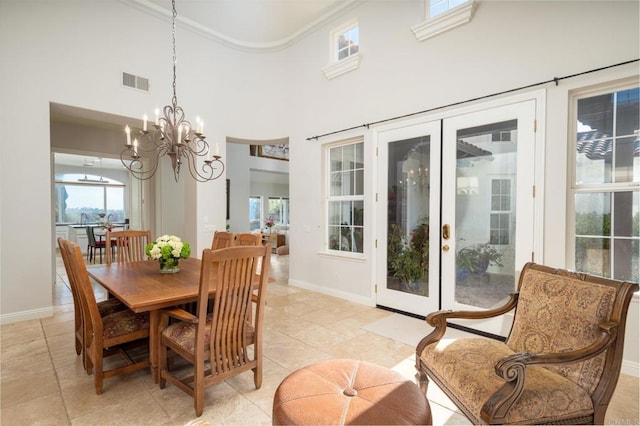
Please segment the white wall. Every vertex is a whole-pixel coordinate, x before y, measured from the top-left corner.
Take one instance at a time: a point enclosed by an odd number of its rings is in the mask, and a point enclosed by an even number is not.
[[[290,282],[365,303],[375,303],[373,288],[374,253],[372,232],[365,234],[365,260],[345,260],[323,254],[322,145],[349,136],[364,135],[368,162],[375,160],[370,128],[308,142],[307,137],[432,108],[638,58],[638,2],[587,1],[545,2],[479,2],[472,23],[423,42],[417,42],[409,28],[422,20],[423,6],[420,0],[367,1],[286,50],[262,55],[235,51],[178,27],[178,100],[188,114],[204,117],[209,142],[220,143],[222,156],[226,156],[225,137],[268,139],[290,137],[290,194],[292,207]],[[37,244],[47,235],[54,237],[51,223],[49,102],[53,102],[135,118],[171,101],[170,22],[143,13],[121,2],[74,2],[0,1],[1,92],[6,100],[0,112],[0,309],[2,322],[51,314],[52,244]],[[544,86],[547,98],[545,124],[545,179],[544,262],[554,266],[566,266],[565,237],[568,91],[573,88],[638,75],[638,63]],[[175,225],[180,216],[182,236],[196,245],[196,253],[210,244],[213,229],[225,228],[225,185],[224,178],[200,186],[185,182],[181,202],[185,211],[158,221],[168,229]],[[361,30],[361,68],[329,81],[320,70],[328,64],[328,30],[355,16]],[[152,91],[146,94],[119,86],[122,70],[150,78]],[[366,176],[366,211],[373,212],[374,176]],[[636,350],[627,359],[638,365],[638,330],[627,346]],[[169,179],[160,190],[166,200],[172,187]],[[367,230],[375,229],[373,216],[366,216]],[[25,174],[23,160],[29,158],[29,174]],[[632,309],[637,319],[637,298]]]

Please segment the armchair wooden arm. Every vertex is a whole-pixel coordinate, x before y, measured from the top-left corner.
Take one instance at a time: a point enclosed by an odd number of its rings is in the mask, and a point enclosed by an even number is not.
[[[614,322],[606,322],[599,325],[600,333],[597,339],[591,345],[577,350],[566,352],[536,354],[528,353],[517,353],[502,359],[495,364],[495,373],[506,381],[503,387],[493,394],[483,406],[481,412],[482,419],[489,424],[502,424],[511,407],[520,396],[525,387],[526,368],[531,365],[552,364],[556,365],[566,363],[579,362],[597,356],[611,346],[617,337],[618,324]]]
[[[444,336],[447,328],[447,320],[451,318],[464,319],[484,319],[499,316],[513,309],[517,306],[519,292],[510,293],[510,298],[503,306],[489,310],[467,311],[456,311],[446,310],[438,311],[428,314],[426,320],[428,324],[435,328],[432,332],[423,338],[418,344],[416,350],[418,355],[417,360],[419,360],[419,354],[421,354],[425,346],[438,341]]]

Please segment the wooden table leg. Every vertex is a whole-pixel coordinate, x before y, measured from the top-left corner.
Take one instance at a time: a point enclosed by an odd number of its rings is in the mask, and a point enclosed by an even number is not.
[[[159,373],[158,369],[159,361],[158,357],[159,349],[159,310],[151,310],[150,313],[150,322],[149,351],[149,355],[151,367],[151,373],[155,384],[159,383]]]

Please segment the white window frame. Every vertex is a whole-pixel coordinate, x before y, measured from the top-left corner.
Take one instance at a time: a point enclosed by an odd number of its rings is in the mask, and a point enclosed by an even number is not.
[[[324,236],[325,234],[324,252],[343,257],[358,258],[364,258],[366,251],[365,239],[366,225],[365,217],[366,212],[365,189],[364,190],[365,183],[363,179],[362,186],[362,194],[331,196],[331,150],[351,145],[362,144],[363,156],[362,176],[364,180],[367,166],[364,137],[356,137],[330,144],[325,146],[324,158],[325,162],[325,208],[324,206],[325,215]],[[345,202],[350,202],[357,201],[361,202],[363,207],[362,230],[362,252],[332,249],[330,246],[330,206],[332,202]]]
[[[576,146],[578,134],[577,124],[578,118],[578,100],[608,94],[638,87],[637,79],[622,82],[603,85],[595,88],[578,89],[571,94],[569,102],[570,112],[568,153],[569,165],[568,176],[569,180],[567,202],[567,264],[569,268],[576,270],[576,211],[575,198],[577,194],[595,194],[600,193],[611,194],[618,192],[638,191],[640,187],[640,182],[613,182],[593,184],[594,183],[577,184]],[[610,241],[610,256],[616,255],[613,251],[613,244],[616,239],[614,235],[602,236]],[[615,262],[611,256],[609,274],[613,276],[613,266]],[[613,222],[609,225],[613,228]]]
[[[508,217],[507,224],[507,228],[495,228],[499,230],[506,230],[508,237],[508,243],[492,242],[490,236],[490,244],[498,246],[507,246],[512,244],[512,237],[511,220],[513,212],[513,179],[504,177],[491,178],[491,188],[490,192],[492,198],[490,204],[490,234],[494,229],[491,224],[491,218],[495,215],[505,215]],[[509,205],[507,209],[501,210],[493,210],[493,197],[497,195],[503,196],[505,195],[509,195]],[[505,181],[509,182],[510,190],[508,194],[503,193],[497,194],[493,192],[493,181]]]
[[[360,60],[360,50],[361,46],[360,35],[358,20],[354,18],[333,29],[330,33],[329,42],[329,53],[330,57],[328,65],[322,69],[324,74],[327,79],[332,79],[341,75],[359,68]],[[342,59],[338,59],[338,40],[341,35],[355,28],[358,28],[358,52],[352,54]]]
[[[446,12],[441,13],[434,17],[430,17],[430,12],[431,0],[424,0],[425,20],[411,28],[415,36],[418,41],[423,41],[467,23],[472,20],[474,11],[476,4],[475,0],[468,0],[462,4],[450,9]]]

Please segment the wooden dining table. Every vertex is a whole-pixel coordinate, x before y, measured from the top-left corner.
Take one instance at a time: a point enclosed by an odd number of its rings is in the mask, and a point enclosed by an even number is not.
[[[153,379],[157,383],[159,379],[158,367],[159,363],[159,325],[160,309],[197,301],[199,287],[201,260],[191,257],[180,261],[180,272],[168,274],[160,273],[158,260],[150,260],[138,262],[92,265],[87,268],[89,275],[112,295],[121,301],[134,312],[150,312],[150,328],[149,355]],[[210,296],[215,295],[216,288],[215,273],[214,278],[210,283]]]

